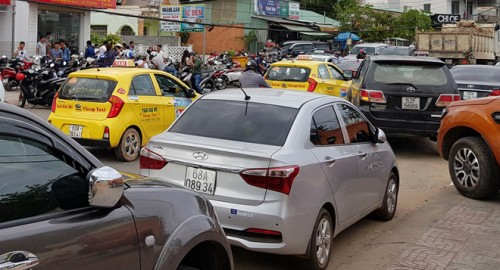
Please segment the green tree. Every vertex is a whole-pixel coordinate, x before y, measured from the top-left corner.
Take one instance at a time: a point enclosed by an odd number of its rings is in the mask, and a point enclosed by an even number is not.
[[[414,42],[416,30],[423,31],[431,30],[431,20],[429,14],[421,10],[410,9],[394,20],[392,28],[394,29],[393,35],[397,37],[408,39]]]

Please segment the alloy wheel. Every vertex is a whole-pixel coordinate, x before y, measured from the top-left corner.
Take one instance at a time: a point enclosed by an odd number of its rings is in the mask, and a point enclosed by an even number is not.
[[[457,181],[465,188],[468,189],[474,188],[478,184],[480,175],[480,168],[478,159],[475,153],[471,150],[467,148],[461,148],[456,154],[454,158],[454,170]]]
[[[396,181],[392,178],[391,178],[388,184],[387,191],[387,209],[389,213],[393,213],[395,211],[397,198],[397,186]]]
[[[330,257],[332,231],[332,227],[328,218],[323,217],[318,224],[316,238],[316,254],[319,265],[326,265]]]
[[[135,155],[139,150],[139,141],[135,133],[129,133],[125,139],[124,149],[126,154],[127,155],[131,157]]]

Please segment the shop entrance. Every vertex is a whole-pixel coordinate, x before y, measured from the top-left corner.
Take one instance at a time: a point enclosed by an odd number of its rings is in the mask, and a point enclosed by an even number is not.
[[[48,32],[52,33],[50,42],[53,43],[62,39],[69,44],[69,48],[72,54],[78,54],[79,47],[80,41],[79,39],[80,35],[80,18],[81,14],[73,12],[60,12],[44,10],[39,9],[38,14],[38,36],[44,35]]]

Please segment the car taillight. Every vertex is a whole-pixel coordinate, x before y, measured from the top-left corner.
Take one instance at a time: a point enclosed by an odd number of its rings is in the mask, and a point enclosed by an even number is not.
[[[487,96],[500,96],[500,89],[495,89]]]
[[[143,147],[140,152],[140,169],[150,169],[157,170],[161,169],[167,165],[169,163],[162,156],[152,151],[146,147]]]
[[[117,117],[124,105],[124,101],[118,97],[114,95],[112,95],[108,101],[112,104],[111,108],[108,114],[107,118],[112,118]]]
[[[308,78],[307,81],[309,84],[307,91],[310,92],[314,92],[317,85],[317,81],[316,80],[312,78]]]
[[[55,113],[57,105],[56,105],[59,93],[60,92],[56,92],[53,99],[52,103],[51,108],[52,113]]]
[[[264,169],[251,169],[245,170],[240,173],[241,177],[250,185],[271,190],[283,193],[289,195],[293,182],[295,178],[299,172],[299,166],[287,166],[285,167],[279,167]]]
[[[441,94],[438,98],[435,105],[438,107],[446,107],[451,103],[455,101],[460,101],[460,95],[452,94]]]
[[[384,95],[382,91],[378,90],[373,90],[361,89],[361,100],[365,102],[378,103],[386,103],[386,100]]]

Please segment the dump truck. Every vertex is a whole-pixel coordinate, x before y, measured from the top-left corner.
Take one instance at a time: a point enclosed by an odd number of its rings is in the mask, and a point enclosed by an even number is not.
[[[427,32],[421,31],[416,31],[416,54],[427,55],[442,59],[447,65],[466,64],[494,64],[500,56],[498,43],[499,37],[494,24],[479,24],[472,21],[461,21],[456,24],[443,24],[440,30]]]

